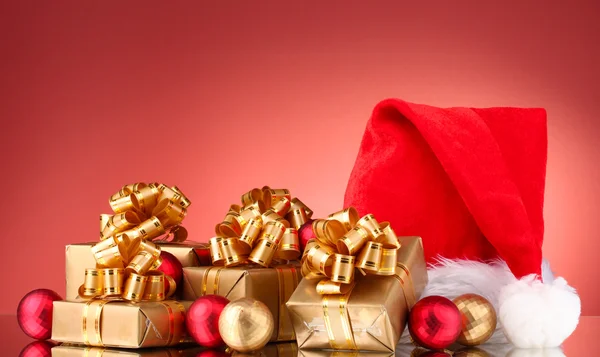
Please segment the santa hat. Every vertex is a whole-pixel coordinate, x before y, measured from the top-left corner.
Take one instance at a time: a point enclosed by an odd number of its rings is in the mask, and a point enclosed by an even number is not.
[[[508,108],[439,108],[390,99],[377,104],[367,126],[345,195],[345,206],[354,206],[360,214],[373,213],[380,221],[389,221],[398,235],[417,235],[423,238],[426,260],[433,265],[429,272],[430,282],[424,295],[443,295],[452,298],[467,292],[478,293],[489,299],[496,308],[501,326],[507,338],[518,347],[552,347],[560,345],[575,329],[580,316],[580,299],[563,278],[554,278],[548,268],[542,273],[543,210],[547,149],[546,112],[542,109]]]

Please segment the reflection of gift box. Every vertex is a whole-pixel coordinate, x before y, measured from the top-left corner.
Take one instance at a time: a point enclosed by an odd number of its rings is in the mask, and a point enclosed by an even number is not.
[[[78,289],[84,281],[85,268],[96,268],[96,263],[91,248],[95,243],[81,243],[68,245],[66,247],[66,300],[71,301],[76,301],[78,297]],[[172,254],[182,263],[183,267],[192,267],[210,264],[210,255],[208,250],[208,246],[204,243],[197,243],[186,242],[182,243],[157,243],[161,250],[166,251]]]
[[[355,351],[351,351],[313,350],[301,350],[297,353],[297,357],[357,357],[361,356],[368,357],[394,357],[394,352],[378,352],[358,353]],[[414,356],[406,355],[406,357],[412,357]],[[405,355],[399,355],[404,356]]]
[[[280,343],[269,343],[259,351],[248,353],[241,353],[233,350],[231,357],[299,357],[299,354],[297,344],[294,342],[284,342]]]
[[[52,357],[137,357],[196,357],[203,349],[199,347],[173,348],[158,348],[138,350],[130,350],[99,347],[90,347],[74,345],[67,345],[63,344],[52,348]]]
[[[160,302],[150,302],[134,303],[118,301],[92,300],[87,302],[75,302],[57,301],[53,303],[52,339],[59,342],[82,344],[90,346],[134,348],[147,347],[173,346],[190,340],[186,337],[185,316],[185,310],[192,303],[167,300]]]
[[[346,294],[319,295],[316,288],[320,279],[303,279],[287,304],[300,349],[330,349],[393,352],[406,323],[409,309],[420,296],[427,283],[427,274],[421,238],[407,237],[401,240],[402,246],[398,251],[396,271],[395,276],[384,276],[356,274],[354,288]]]
[[[301,278],[299,266],[283,265],[270,268],[264,268],[257,266],[243,266],[227,268],[221,267],[198,267],[184,268],[183,289],[183,299],[192,301],[201,296],[212,294],[221,295],[232,301],[246,297],[253,298],[266,304],[273,315],[276,327],[270,341],[285,341],[294,340],[294,334],[285,303],[293,292]]]

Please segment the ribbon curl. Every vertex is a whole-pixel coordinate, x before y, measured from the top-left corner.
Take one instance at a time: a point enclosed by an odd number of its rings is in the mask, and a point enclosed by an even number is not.
[[[252,262],[268,268],[274,260],[297,260],[301,255],[298,234],[298,229],[309,220],[314,212],[297,198],[292,198],[288,189],[272,189],[266,185],[262,189],[254,188],[241,196],[241,205],[232,204],[224,220],[215,227],[216,236],[209,240],[210,252],[213,265],[230,267]]]
[[[302,265],[302,275],[308,279],[321,279],[316,288],[318,293],[322,295],[337,294],[345,294],[352,290],[354,282],[354,271],[356,267],[363,275],[370,274],[377,275],[392,276],[396,274],[397,252],[400,247],[400,243],[395,233],[387,222],[378,223],[372,214],[368,214],[358,220],[358,213],[352,206],[341,211],[333,213],[326,218],[313,221],[313,230],[316,237],[308,241],[301,261]]]
[[[137,302],[142,301],[162,301],[174,294],[176,287],[175,281],[170,277],[156,270],[161,264],[160,249],[153,241],[160,237],[162,241],[181,242],[187,239],[187,231],[180,225],[187,213],[187,209],[192,203],[176,186],[171,187],[158,183],[135,183],[123,187],[108,200],[114,215],[100,214],[100,242],[94,245],[91,249],[96,261],[96,268],[85,270],[84,284],[79,287],[79,297],[86,299],[117,299]],[[167,284],[169,289],[165,292]]]

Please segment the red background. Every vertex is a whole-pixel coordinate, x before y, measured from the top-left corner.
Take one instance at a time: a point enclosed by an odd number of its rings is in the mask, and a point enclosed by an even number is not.
[[[109,211],[108,197],[124,184],[137,181],[157,181],[179,186],[194,201],[185,224],[195,240],[206,240],[231,203],[251,187],[266,185],[288,188],[321,215],[340,208],[346,183],[372,106],[385,97],[393,97],[440,106],[541,106],[549,111],[549,159],[545,216],[546,232],[544,254],[582,295],[584,315],[600,315],[600,272],[597,268],[600,192],[598,98],[600,91],[598,2],[551,2],[517,1],[512,5],[475,1],[438,2],[436,6],[381,1],[359,6],[359,1],[299,1],[179,2],[176,6],[170,2],[24,1],[1,4],[2,67],[0,151],[2,155],[2,287],[0,313],[14,313],[19,299],[32,288],[47,287],[64,292],[64,244],[98,239],[98,214]]]

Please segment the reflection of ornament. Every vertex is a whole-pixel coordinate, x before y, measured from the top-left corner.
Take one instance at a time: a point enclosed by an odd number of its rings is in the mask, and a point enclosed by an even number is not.
[[[310,219],[299,228],[298,233],[300,244],[301,250],[304,251],[307,242],[311,239],[315,238],[315,235],[312,226],[313,221],[314,220]]]
[[[431,351],[423,349],[416,349],[411,352],[411,357],[451,357],[451,355],[447,353],[440,351]]]
[[[198,357],[228,357],[230,356],[226,351],[222,350],[205,350],[200,352],[195,356]]]
[[[162,261],[160,265],[157,269],[158,271],[162,271],[165,275],[170,276],[175,282],[177,287],[181,286],[181,283],[183,275],[183,268],[181,262],[172,254],[163,250],[160,254],[160,257]],[[169,291],[170,288],[168,279],[165,279],[165,291]]]
[[[38,289],[30,292],[22,298],[17,309],[17,317],[19,325],[25,334],[32,338],[40,340],[50,339],[51,335],[53,302],[63,299],[55,292],[48,289]]]
[[[264,351],[260,350],[262,351],[255,351],[243,352],[233,351],[233,354],[232,352],[231,357],[267,357],[267,355]],[[343,355],[339,356],[337,357],[343,357]]]
[[[19,357],[51,357],[52,353],[51,352],[52,347],[56,346],[56,343],[49,341],[34,341],[29,344],[20,351]]]
[[[225,307],[230,301],[222,296],[214,295],[207,295],[198,298],[189,308],[186,315],[186,324],[189,335],[199,344],[206,347],[217,347],[222,345],[223,341],[218,329],[219,319]]]
[[[490,355],[486,352],[480,349],[472,347],[461,349],[453,353],[453,357],[490,357]]]
[[[474,346],[485,343],[493,334],[495,330],[497,321],[495,310],[491,303],[480,295],[472,294],[464,294],[452,300],[458,308],[461,314],[461,318],[462,322],[461,331],[456,342],[466,346]]]
[[[254,299],[248,298],[243,298],[233,302],[226,306],[219,320],[219,331],[223,340],[228,346],[237,351],[242,352],[256,351],[265,346],[271,337],[274,329],[274,319],[268,307],[263,303]]]
[[[454,342],[461,331],[461,326],[460,313],[454,303],[445,297],[439,296],[429,296],[417,302],[411,310],[408,323],[408,328],[411,336],[416,343],[421,346],[432,349],[443,349],[449,346]]]

